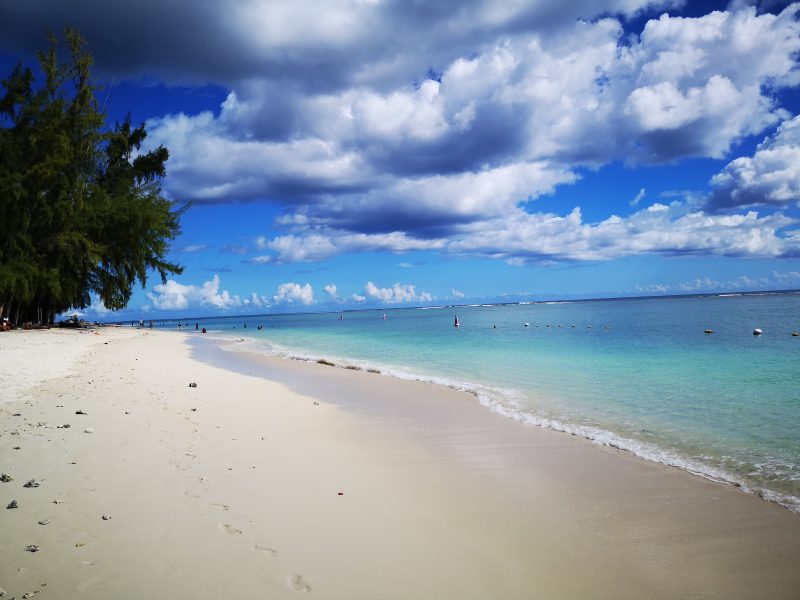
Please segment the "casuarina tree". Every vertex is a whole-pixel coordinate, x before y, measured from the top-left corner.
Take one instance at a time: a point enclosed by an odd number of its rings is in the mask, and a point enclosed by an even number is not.
[[[166,260],[170,244],[180,232],[180,217],[186,207],[178,208],[162,194],[161,185],[169,152],[163,146],[148,152],[141,151],[147,134],[143,125],[133,127],[130,118],[109,128],[90,71],[93,60],[81,35],[76,30],[65,30],[69,56],[63,61],[59,58],[57,38],[48,35],[48,48],[38,53],[40,82],[32,69],[18,65],[3,83],[4,93],[0,103],[0,314],[15,324],[26,322],[51,323],[57,313],[90,305],[94,294],[107,308],[118,309],[126,306],[137,283],[145,287],[149,273],[158,273],[164,283],[168,273],[179,274],[183,268]]]

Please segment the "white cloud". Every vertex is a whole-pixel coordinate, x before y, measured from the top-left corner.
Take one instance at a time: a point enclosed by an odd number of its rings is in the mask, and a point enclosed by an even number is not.
[[[361,295],[354,293],[351,296],[352,301],[358,303],[364,303],[366,300],[366,296]]]
[[[337,302],[342,300],[338,295],[337,290],[337,286],[334,284],[327,284],[323,289],[328,296],[331,300]]]
[[[365,296],[373,300],[384,303],[432,302],[433,297],[430,293],[426,292],[417,293],[415,285],[395,283],[391,288],[380,288],[370,281],[364,287]]]
[[[461,291],[454,288],[451,291],[452,297],[457,299],[461,299],[465,297],[465,294]]]
[[[444,242],[440,240],[428,240],[414,239],[401,232],[395,232],[384,234],[344,234],[334,230],[323,230],[305,235],[282,235],[266,242],[266,246],[277,252],[276,258],[269,255],[252,258],[250,262],[294,262],[319,261],[343,253],[365,251],[377,251],[404,252],[416,250],[438,249],[443,247]]]
[[[257,307],[267,307],[271,306],[271,303],[269,297],[259,295],[255,292],[251,292],[250,297],[243,300],[242,302],[245,304]]]
[[[630,201],[630,205],[633,206],[637,206],[641,200],[645,197],[646,193],[646,189],[645,188],[641,188],[635,197]]]
[[[711,182],[715,189],[710,202],[713,208],[762,205],[785,206],[800,201],[800,114],[791,119],[784,121],[773,136],[767,138],[760,144],[752,157],[740,157],[728,163],[724,170],[713,177]]]
[[[183,247],[179,249],[180,252],[187,253],[194,253],[203,251],[208,249],[210,245],[204,244],[191,244]]]
[[[312,286],[308,283],[302,286],[293,282],[288,282],[279,285],[276,293],[273,297],[275,304],[295,304],[310,305],[314,303],[313,290]]]
[[[147,296],[150,300],[154,308],[164,310],[180,310],[188,308],[190,305],[209,306],[219,309],[224,309],[241,306],[242,302],[238,295],[231,296],[227,290],[220,291],[220,279],[218,275],[214,275],[213,280],[204,282],[201,286],[187,285],[180,284],[173,280],[169,280],[164,284],[155,285],[152,292],[148,292]]]
[[[410,216],[417,207],[428,219],[443,223],[482,218],[575,180],[574,167],[583,164],[598,166],[616,160],[662,162],[689,156],[721,157],[741,137],[754,134],[785,117],[767,91],[798,83],[795,55],[800,49],[800,27],[793,17],[799,8],[793,5],[780,15],[758,14],[751,7],[694,18],[662,16],[648,22],[640,38],[631,42],[616,19],[583,21],[545,32],[533,30],[482,39],[479,46],[445,61],[439,82],[430,78],[410,89],[407,77],[346,85],[330,93],[300,91],[262,79],[248,79],[223,103],[220,114],[170,115],[149,122],[150,144],[164,143],[171,151],[169,186],[175,196],[203,201],[271,199],[286,203],[315,201],[308,215],[337,220],[339,225],[364,225],[360,209],[377,207],[389,223],[398,211]],[[258,122],[272,119],[276,104],[290,104],[283,121],[290,128],[281,139],[258,132]],[[534,10],[520,2],[509,14]],[[418,226],[408,217],[405,233]],[[475,17],[497,11],[469,11]],[[360,75],[372,68],[359,64]]]
[[[565,260],[604,260],[639,254],[685,255],[709,255],[743,257],[775,257],[796,255],[800,250],[800,235],[793,231],[781,236],[780,230],[795,224],[795,220],[779,214],[760,216],[754,210],[742,215],[708,215],[676,201],[670,205],[654,204],[625,218],[613,216],[596,224],[584,223],[578,207],[566,216],[540,213],[531,214],[520,211],[505,218],[466,228],[461,236],[448,244],[447,252],[463,254],[480,254],[499,258],[532,261]]]

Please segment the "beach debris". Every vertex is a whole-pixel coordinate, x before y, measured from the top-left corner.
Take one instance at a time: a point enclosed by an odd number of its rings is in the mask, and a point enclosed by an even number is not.
[[[322,358],[316,361],[317,363],[322,365],[334,367],[335,365],[334,363],[326,359]]]
[[[753,331],[753,335],[755,336],[759,336],[763,333],[762,329],[758,328],[755,328]]]
[[[18,508],[18,504],[16,500],[12,500],[6,507],[6,509],[14,509]]]
[[[80,542],[78,543],[76,543],[75,546],[77,548],[82,547],[86,545],[86,543]]]
[[[59,504],[63,503],[63,500],[59,499],[55,499],[51,502],[54,504]]]
[[[6,591],[4,589],[0,588],[0,597],[4,597],[6,595]]]
[[[19,446],[15,446],[11,449],[15,450],[19,450],[22,448]]]
[[[0,482],[10,482],[14,479],[11,476],[5,473],[1,473],[3,474],[0,474]]]
[[[62,429],[66,429],[71,427],[70,424],[65,424],[63,425],[57,426],[57,428]]]
[[[36,544],[33,544],[26,546],[25,550],[29,552],[34,553],[40,551],[40,546]]]
[[[87,413],[80,409],[75,412],[76,415],[86,415]]]
[[[15,417],[21,417],[21,413],[13,413],[12,416]]]
[[[195,408],[191,408],[192,413],[193,412],[195,412],[198,410]]]
[[[18,429],[16,430],[11,431],[11,435],[20,435],[21,431]]]
[[[28,488],[36,488],[40,486],[40,482],[34,479],[31,479],[24,484],[23,487]]]
[[[188,386],[188,387],[193,388],[197,388],[197,383],[195,382],[190,382]]]
[[[318,401],[314,401],[313,404],[317,406],[321,405],[320,404]]]
[[[36,590],[34,591],[25,593],[22,597],[23,600],[26,600],[32,598],[37,594],[41,591],[40,590]]]
[[[339,491],[337,495],[339,496],[343,496],[344,494],[344,492],[340,491]]]
[[[102,518],[102,520],[106,521],[111,519],[111,517],[105,514],[103,514],[101,518]]]
[[[289,585],[290,589],[296,592],[310,592],[312,588],[308,585],[300,574],[295,574],[289,577]]]
[[[38,521],[38,524],[45,526],[49,524],[50,520],[48,519],[42,519]]]
[[[90,427],[88,427],[84,429],[84,433],[92,433],[94,432],[94,428]]]
[[[85,561],[81,561],[81,565],[89,566],[93,566],[96,565],[96,561],[89,561],[83,560]]]

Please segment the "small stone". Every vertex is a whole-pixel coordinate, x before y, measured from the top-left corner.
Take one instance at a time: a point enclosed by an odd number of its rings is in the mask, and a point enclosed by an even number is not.
[[[34,590],[36,591],[25,593],[22,597],[23,600],[24,600],[32,598],[37,594],[39,593],[39,590]]]
[[[38,552],[40,549],[39,545],[33,544],[26,546],[25,550],[32,553]]]
[[[85,415],[88,413],[86,413],[82,410],[78,410],[74,413],[77,415]]]
[[[15,417],[20,417],[21,415],[21,413],[15,413],[11,415]]]
[[[190,382],[189,385],[190,388],[197,388],[197,383],[193,382]]]
[[[14,509],[18,508],[18,504],[16,500],[12,500],[6,507],[6,509]]]
[[[43,525],[48,525],[50,521],[49,519],[43,519],[38,521],[38,524]]]
[[[63,500],[59,499],[55,499],[51,502],[54,504],[59,504],[63,503]]]
[[[20,450],[22,448],[18,446],[14,446],[12,449],[16,450]]]
[[[111,517],[105,514],[102,515],[102,520],[106,521],[111,519]]]
[[[31,479],[25,483],[23,487],[28,488],[36,488],[40,486],[40,482],[34,479]]]
[[[11,435],[20,435],[21,432],[18,428],[17,430],[11,431]]]
[[[14,479],[11,476],[5,473],[1,473],[3,474],[0,474],[0,482],[10,482]]]
[[[71,427],[70,424],[63,424],[65,425],[58,426],[56,427],[62,429],[66,429]]]
[[[94,431],[95,430],[91,427],[89,427],[84,429],[84,433],[93,433]]]
[[[195,408],[191,408],[191,411],[194,412],[198,409]]]

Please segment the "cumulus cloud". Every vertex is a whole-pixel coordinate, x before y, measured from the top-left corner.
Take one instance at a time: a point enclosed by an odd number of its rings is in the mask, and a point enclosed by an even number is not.
[[[327,284],[323,289],[332,301],[337,302],[341,301],[341,299],[338,295],[337,286],[334,284]]]
[[[465,297],[465,294],[461,291],[454,288],[451,291],[452,297],[457,299],[461,299]]]
[[[463,254],[477,254],[520,261],[585,260],[604,260],[639,254],[684,255],[709,255],[739,257],[780,257],[797,256],[800,251],[800,236],[796,231],[781,235],[781,230],[797,224],[795,220],[780,214],[760,216],[755,210],[742,215],[710,215],[677,201],[670,205],[654,204],[625,218],[614,215],[596,224],[583,222],[581,211],[576,207],[568,216],[541,213],[531,214],[520,212],[505,218],[485,223],[480,227],[467,228],[461,236],[447,244],[447,252]]]
[[[226,290],[220,291],[220,279],[218,275],[214,275],[213,280],[204,282],[201,286],[179,284],[174,280],[169,280],[164,284],[155,285],[152,292],[146,293],[154,308],[164,310],[180,310],[195,306],[208,306],[219,309],[224,309],[241,306],[242,302],[238,295],[232,295]]]
[[[379,302],[388,304],[397,303],[422,302],[431,302],[434,298],[430,293],[426,292],[416,293],[416,286],[408,284],[395,283],[391,288],[379,288],[373,282],[368,281],[364,288],[365,297]]]
[[[719,209],[745,206],[766,205],[785,207],[800,200],[800,115],[783,122],[773,136],[768,137],[760,144],[752,157],[741,157],[732,161],[719,173],[712,178],[711,183],[715,187],[709,202],[712,209]]]
[[[707,276],[694,278],[694,279],[673,284],[660,283],[638,284],[634,288],[639,292],[660,294],[677,293],[692,293],[757,290],[762,289],[773,289],[784,286],[795,286],[800,284],[800,272],[794,271],[785,272],[773,271],[770,275],[755,278],[743,275],[730,279],[722,280]]]
[[[776,14],[759,14],[750,6],[693,18],[664,15],[648,21],[638,38],[631,38],[617,18],[571,21],[546,31],[525,20],[515,31],[506,31],[509,15],[538,14],[544,9],[518,3],[509,12],[480,3],[472,7],[475,18],[502,23],[503,35],[487,33],[478,46],[462,53],[456,44],[437,72],[410,86],[407,79],[391,77],[392,65],[378,75],[380,58],[370,59],[357,75],[344,74],[339,85],[322,89],[275,85],[275,80],[260,75],[238,82],[217,113],[167,115],[150,122],[151,142],[171,148],[169,188],[175,196],[210,202],[263,199],[280,203],[285,211],[275,224],[289,231],[255,241],[261,254],[249,260],[256,263],[319,261],[343,253],[370,251],[408,252],[418,250],[458,251],[496,246],[496,254],[516,265],[534,255],[589,258],[637,252],[637,244],[611,241],[609,246],[588,247],[608,231],[625,228],[615,220],[573,228],[574,218],[532,213],[530,206],[537,199],[577,180],[580,166],[599,167],[613,161],[660,163],[696,156],[722,158],[737,141],[788,118],[770,93],[799,83],[796,56],[800,49],[799,4]],[[759,192],[774,204],[785,203],[796,189],[789,165],[771,180],[762,181],[778,160],[789,164],[797,147],[786,143],[791,127],[785,125],[774,141],[747,164],[733,163],[715,181],[716,188],[744,200]],[[643,252],[659,252],[690,247],[697,253],[780,255],[787,242],[764,230],[764,239],[730,243],[712,234],[701,244],[695,220],[687,218],[663,224],[661,236],[636,233]],[[269,121],[278,95],[292,99],[280,121],[290,128],[282,134],[258,124]],[[617,4],[600,14],[636,14],[645,4]],[[541,243],[514,237],[524,230],[544,234]],[[622,222],[634,231],[649,212]],[[676,239],[679,225],[691,225],[682,243]],[[554,234],[568,244],[562,251],[553,246]],[[385,6],[375,6],[375,17],[380,19]],[[458,27],[470,27],[455,17]]]
[[[288,282],[279,285],[276,293],[273,297],[275,304],[302,305],[310,305],[314,303],[313,289],[309,282],[302,286],[300,284],[292,282]]]

